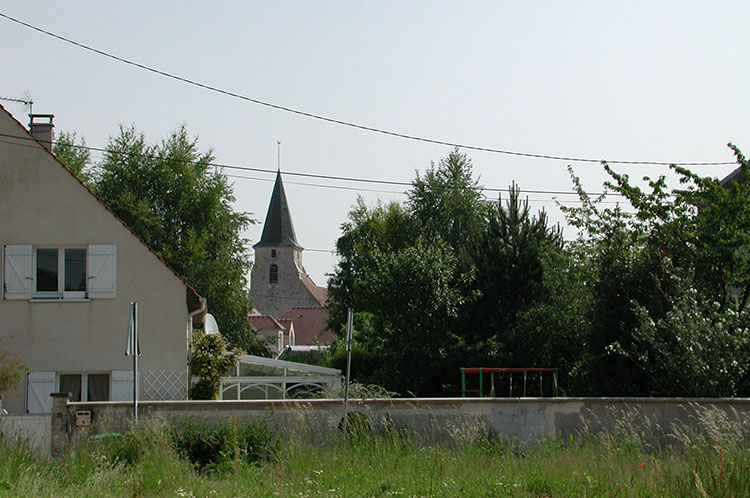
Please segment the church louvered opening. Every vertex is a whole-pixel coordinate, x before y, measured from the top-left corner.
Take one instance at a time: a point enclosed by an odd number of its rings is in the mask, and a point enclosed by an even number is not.
[[[269,270],[269,283],[278,283],[278,266],[275,264],[271,264]]]

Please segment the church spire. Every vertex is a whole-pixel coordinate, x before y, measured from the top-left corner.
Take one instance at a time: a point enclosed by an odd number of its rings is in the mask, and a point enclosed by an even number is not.
[[[256,247],[290,246],[302,249],[297,241],[282,181],[281,172],[278,170],[260,241],[253,246]]]

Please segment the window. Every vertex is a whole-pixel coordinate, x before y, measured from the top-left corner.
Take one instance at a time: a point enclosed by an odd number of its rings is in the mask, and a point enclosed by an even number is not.
[[[275,264],[271,264],[269,270],[269,283],[278,283],[278,266]]]
[[[116,298],[116,245],[91,244],[87,246],[73,247],[64,247],[20,245],[6,245],[3,249],[3,290],[5,299],[34,299],[43,300]]]
[[[275,249],[273,250],[271,250],[271,256],[272,258],[276,258],[277,254]]]
[[[86,286],[87,282],[86,263],[86,248],[37,248],[35,256],[36,268],[36,286],[34,290],[34,298],[63,298],[82,299],[86,297]]]
[[[71,393],[71,401],[108,401],[110,398],[110,383],[109,374],[103,373],[90,373],[86,374],[60,374],[59,379],[59,392],[67,392]]]

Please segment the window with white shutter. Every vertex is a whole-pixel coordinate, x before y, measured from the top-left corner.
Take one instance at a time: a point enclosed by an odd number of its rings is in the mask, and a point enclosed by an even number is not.
[[[29,414],[47,413],[51,413],[52,403],[52,399],[50,395],[54,392],[56,383],[56,376],[55,372],[29,372],[27,379],[28,383],[27,398],[27,410]]]
[[[30,299],[34,285],[33,270],[33,251],[31,245],[4,245],[4,264],[3,279],[4,299]]]
[[[74,300],[95,299],[111,299],[116,297],[116,275],[117,271],[116,246],[108,244],[95,244],[76,247],[34,246],[28,245],[4,245],[3,250],[3,298],[9,300]]]
[[[103,298],[116,298],[116,276],[117,272],[116,253],[116,245],[93,244],[88,246],[87,257],[88,255],[88,297],[92,299]]]

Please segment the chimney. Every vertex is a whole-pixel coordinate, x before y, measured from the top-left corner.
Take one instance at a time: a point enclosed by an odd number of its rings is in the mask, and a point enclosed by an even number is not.
[[[51,150],[53,139],[53,130],[54,126],[53,122],[54,116],[53,114],[29,114],[30,119],[29,128],[32,135],[34,137],[49,151]]]

